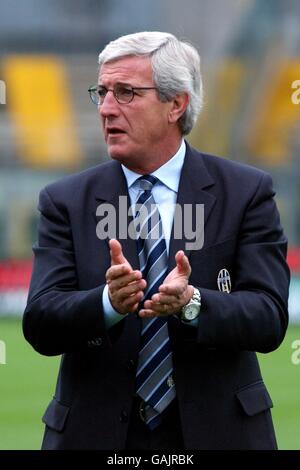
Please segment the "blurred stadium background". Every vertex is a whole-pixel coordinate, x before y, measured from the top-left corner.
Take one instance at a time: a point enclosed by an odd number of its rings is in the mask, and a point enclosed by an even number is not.
[[[205,90],[205,108],[194,131],[187,140],[204,151],[258,166],[267,170],[273,177],[283,225],[289,238],[289,262],[292,273],[289,305],[291,322],[285,342],[278,351],[260,358],[264,376],[275,405],[273,414],[280,449],[300,449],[298,426],[300,419],[299,394],[300,387],[299,366],[291,361],[293,342],[300,338],[300,105],[292,103],[292,83],[300,78],[300,0],[139,0],[2,0],[0,4],[0,162],[0,449],[36,449],[40,447],[43,429],[41,416],[54,390],[59,358],[44,358],[35,353],[21,336],[21,316],[25,305],[32,264],[31,246],[35,239],[38,215],[36,208],[39,190],[46,184],[61,176],[96,164],[108,158],[99,127],[96,109],[90,104],[87,89],[97,81],[97,55],[106,43],[120,35],[142,30],[166,30],[192,42],[200,50]]]

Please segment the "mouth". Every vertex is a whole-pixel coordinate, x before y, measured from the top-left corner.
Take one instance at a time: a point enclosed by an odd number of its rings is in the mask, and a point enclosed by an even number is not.
[[[125,134],[125,131],[119,128],[115,127],[110,127],[112,128],[107,128],[106,131],[108,137],[110,136],[114,136],[122,134]]]

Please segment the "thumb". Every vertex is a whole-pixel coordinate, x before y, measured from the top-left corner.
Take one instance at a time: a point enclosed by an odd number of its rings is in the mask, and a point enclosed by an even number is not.
[[[184,253],[183,251],[178,251],[175,256],[176,264],[180,275],[183,275],[187,277],[187,278],[190,276],[191,272],[191,267],[189,261],[187,257]]]
[[[111,259],[111,265],[112,265],[125,264],[123,263],[129,264],[125,257],[124,256],[122,251],[122,247],[119,241],[115,239],[111,239],[109,242],[110,251]]]

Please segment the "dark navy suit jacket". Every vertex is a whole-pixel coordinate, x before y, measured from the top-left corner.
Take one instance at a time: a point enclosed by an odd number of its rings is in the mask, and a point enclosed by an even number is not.
[[[174,316],[169,317],[169,330],[173,349],[174,373],[184,440],[186,449],[268,449],[277,448],[270,411],[272,401],[263,382],[255,352],[267,353],[277,348],[283,340],[288,322],[287,304],[289,273],[285,260],[287,243],[280,224],[270,177],[261,170],[198,152],[188,146],[178,191],[177,204],[205,204],[204,248],[187,252],[192,268],[190,283],[198,287],[203,298],[198,328],[184,324]],[[23,322],[25,337],[38,352],[45,355],[62,355],[55,395],[43,417],[46,426],[43,449],[121,449],[125,446],[129,417],[135,391],[135,377],[141,321],[135,314],[131,314],[107,331],[105,327],[101,299],[110,258],[108,242],[96,237],[97,207],[104,202],[114,204],[118,212],[118,195],[128,195],[126,181],[119,162],[110,161],[52,184],[41,190],[39,208],[41,213],[38,241],[34,248],[35,259],[28,301]],[[134,268],[139,269],[136,242],[131,239],[121,240],[125,256]],[[224,267],[231,275],[232,289],[230,294],[218,291],[217,275]],[[185,237],[170,241],[169,270],[174,267],[176,250],[185,249]]]

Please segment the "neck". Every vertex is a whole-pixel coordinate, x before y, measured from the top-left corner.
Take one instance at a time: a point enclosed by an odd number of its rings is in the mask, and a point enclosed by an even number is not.
[[[162,166],[168,161],[176,154],[179,149],[182,139],[181,135],[180,138],[173,142],[166,148],[165,148],[163,152],[161,148],[156,150],[154,147],[151,151],[151,156],[153,157],[149,156],[141,161],[129,163],[128,162],[124,163],[127,168],[136,173],[143,175],[152,173]]]

